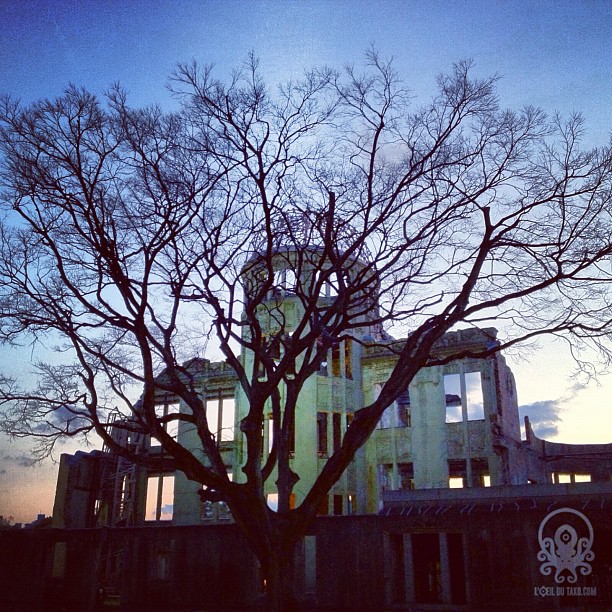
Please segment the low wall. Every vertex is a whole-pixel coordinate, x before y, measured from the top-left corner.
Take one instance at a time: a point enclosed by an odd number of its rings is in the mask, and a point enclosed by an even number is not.
[[[612,495],[594,488],[592,494],[526,497],[503,495],[494,500],[475,497],[452,501],[451,497],[397,501],[381,515],[318,518],[298,555],[298,587],[306,610],[492,610],[501,611],[558,610],[608,610],[612,597]],[[263,586],[256,562],[236,525],[185,526],[158,525],[154,526],[74,530],[0,530],[0,609],[13,612],[106,610],[195,611],[263,609]],[[553,511],[569,508],[587,517],[594,531],[589,575],[578,574],[576,591],[569,582],[558,583],[540,571],[538,529]],[[438,581],[442,594],[427,590],[428,580]]]

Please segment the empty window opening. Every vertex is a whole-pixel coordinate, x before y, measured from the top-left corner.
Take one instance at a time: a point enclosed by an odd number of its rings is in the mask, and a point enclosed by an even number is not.
[[[268,452],[271,452],[274,441],[274,423],[273,414],[269,412],[267,419],[268,435],[267,433],[268,445]],[[290,424],[289,439],[289,453],[294,455],[295,451],[295,415]]]
[[[281,295],[285,292],[295,292],[297,284],[295,270],[286,268],[274,271],[273,290],[273,295]]]
[[[331,375],[335,377],[344,377],[348,379],[353,379],[352,356],[353,344],[351,338],[346,338],[346,340],[334,342],[331,349]]]
[[[327,430],[328,426],[328,414],[324,412],[317,412],[317,448],[319,456],[325,456],[328,452],[328,434]]]
[[[296,274],[293,269],[282,269],[274,271],[273,284],[268,297],[271,298],[280,298],[287,294],[295,293],[297,284]]]
[[[270,413],[267,420],[267,428],[268,450],[269,454],[272,450],[274,439],[274,422],[273,415]]]
[[[463,542],[463,538],[461,533],[446,533],[446,545],[447,563],[450,580],[450,602],[457,604],[464,604],[467,600],[466,577],[465,572]]]
[[[206,415],[210,431],[218,442],[228,442],[233,441],[234,437],[235,409],[235,403],[234,398],[223,397],[220,393],[217,398],[207,400],[206,405]]]
[[[393,464],[380,464],[378,467],[378,474],[379,486],[382,491],[390,490],[394,490],[393,471]]]
[[[147,490],[145,516],[145,521],[159,521],[172,520],[173,516],[174,486],[174,474],[150,476],[147,481]]]
[[[409,399],[407,392],[403,394],[392,404],[384,411],[376,427],[380,429],[397,428],[405,428],[411,426],[411,421]]]
[[[322,284],[321,291],[321,295],[325,297],[335,297],[338,295],[340,288],[340,278],[342,277],[345,285],[346,285],[347,277],[346,272],[338,270],[340,271],[334,271],[329,274],[326,279]]]
[[[481,375],[480,372],[470,372],[465,374],[465,380],[467,396],[467,410],[468,420],[480,420],[484,419],[484,410]]]
[[[410,399],[408,390],[407,390],[399,396],[396,401],[397,417],[396,421],[397,425],[395,426],[403,428],[411,426],[410,403]]]
[[[454,533],[445,534],[431,533],[412,534],[412,547],[414,578],[414,589],[415,603],[465,603],[466,599],[465,574],[463,554],[462,534]]]
[[[477,487],[486,487],[490,486],[490,476],[488,459],[483,457],[476,457],[470,459],[471,471],[471,483],[467,478],[468,474],[466,472],[466,481],[468,486]]]
[[[392,405],[386,408],[377,424],[377,429],[388,429],[394,426],[394,417],[393,413],[394,405],[393,403]]]
[[[426,533],[422,534],[412,534],[412,541],[415,596],[415,601],[419,603],[439,603],[443,601],[439,535],[435,533]]]
[[[398,470],[399,482],[399,490],[414,490],[414,473],[413,462],[407,463],[399,463],[397,466]]]
[[[150,570],[150,579],[166,581],[171,579],[172,552],[168,551],[159,551],[155,553],[153,560],[153,564]]]
[[[480,372],[470,372],[464,373],[463,372],[456,374],[448,374],[444,376],[445,403],[446,405],[446,423],[462,422],[464,419],[469,420],[480,420],[484,419],[484,407],[481,374]]]
[[[489,464],[487,458],[481,457],[472,457],[469,463],[469,470],[467,461],[463,459],[454,459],[448,461],[449,479],[449,488],[478,487],[490,486],[490,475]]]
[[[448,460],[449,488],[462,488],[468,485],[467,461],[459,459]]]
[[[340,377],[341,373],[340,350],[340,344],[341,343],[337,342],[332,345],[332,376],[336,377]]]
[[[267,502],[268,507],[273,510],[276,511],[278,510],[278,494],[276,493],[271,493],[266,496]]]
[[[333,444],[333,453],[337,452],[340,448],[342,439],[341,422],[341,414],[336,412],[335,411],[332,415]]]
[[[163,404],[159,404],[155,406],[155,410],[157,417],[163,418],[173,414],[178,414],[180,411],[178,403],[167,403]],[[167,434],[173,439],[176,440],[178,434],[179,420],[174,420],[162,423],[162,427]],[[151,447],[160,447],[160,442],[155,438],[151,438]]]
[[[228,522],[233,520],[233,517],[226,502],[222,501],[213,502],[211,501],[202,501],[200,509],[200,517],[202,521],[210,523],[211,522],[217,523],[218,522]],[[228,469],[227,476],[230,481],[234,480],[232,472]]]
[[[333,514],[336,515],[342,515],[343,513],[343,496],[341,495],[334,495],[333,498]]]
[[[449,374],[444,376],[445,403],[446,407],[446,423],[462,422],[462,406],[461,395],[460,374]]]
[[[226,502],[222,501],[216,502],[206,501],[202,503],[200,517],[203,522],[211,523],[226,522],[232,521],[233,519],[231,512]]]
[[[260,350],[277,364],[281,360],[281,351],[282,339],[280,333],[275,333],[271,334],[262,334],[260,342]],[[260,380],[266,380],[267,373],[266,368],[262,360],[257,359],[257,378]]]
[[[317,515],[324,516],[330,515],[329,514],[329,496],[325,495],[321,501],[318,507],[317,511]]]
[[[553,478],[553,483],[558,484],[566,484],[580,482],[591,482],[591,475],[583,473],[581,474],[575,473],[571,473],[553,472],[552,476]]]
[[[467,604],[467,596],[463,540],[462,533],[390,533],[387,537],[387,552],[385,556],[388,564],[389,587],[387,593],[387,598],[390,604],[416,603],[425,604]]]
[[[449,488],[464,488],[465,484],[464,482],[464,478],[460,476],[451,476],[449,479]]]
[[[351,339],[346,338],[343,342],[344,346],[344,374],[347,379],[353,379],[352,360],[352,343]]]
[[[280,360],[281,354],[281,337],[279,333],[277,333],[270,336],[264,336],[263,341],[265,347],[266,347],[268,356],[272,359],[277,362]]]
[[[383,464],[379,465],[379,483],[382,490],[414,490],[414,469],[412,461],[407,463],[387,464]]]

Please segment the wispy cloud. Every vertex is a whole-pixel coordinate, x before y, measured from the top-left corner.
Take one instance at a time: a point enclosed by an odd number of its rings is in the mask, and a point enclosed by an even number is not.
[[[570,402],[575,399],[578,394],[586,388],[586,385],[578,382],[569,387],[562,396],[555,399],[550,399],[538,401],[532,403],[519,406],[519,414],[522,421],[525,416],[528,416],[534,432],[540,438],[548,438],[553,437],[559,433],[559,425],[563,420],[561,415],[565,406]]]
[[[2,453],[0,456],[0,462],[6,465],[11,465],[19,467],[31,467],[35,463],[33,459],[29,456],[24,454],[22,455],[11,455]],[[6,469],[1,472],[6,474]]]
[[[534,432],[538,437],[547,438],[555,436],[559,430],[559,423],[563,420],[560,416],[562,402],[559,398],[553,400],[545,400],[523,405],[519,407],[519,413],[522,422],[525,416],[528,416]]]

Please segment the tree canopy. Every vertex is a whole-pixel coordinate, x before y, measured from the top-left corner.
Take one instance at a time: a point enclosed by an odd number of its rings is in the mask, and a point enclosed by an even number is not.
[[[180,109],[169,113],[156,106],[134,110],[119,85],[102,97],[70,85],[61,97],[24,106],[7,96],[0,107],[0,197],[5,214],[0,231],[0,337],[6,342],[45,340],[58,346],[58,361],[37,364],[38,378],[31,387],[5,376],[1,380],[2,428],[14,435],[37,436],[48,453],[57,438],[95,431],[114,451],[152,465],[153,458],[131,456],[108,433],[115,418],[158,439],[179,470],[227,503],[274,586],[281,584],[279,559],[287,558],[327,492],[371,434],[386,407],[404,391],[420,368],[438,363],[430,349],[449,329],[496,324],[502,334],[481,356],[544,334],[560,334],[576,347],[590,342],[608,357],[612,164],[610,147],[581,150],[583,123],[579,114],[565,119],[531,107],[516,111],[502,109],[496,94],[496,78],[476,79],[470,62],[460,62],[438,80],[438,92],[429,103],[418,106],[391,62],[370,51],[364,68],[318,69],[276,88],[268,86],[252,56],[224,82],[215,78],[212,67],[180,64],[170,81]],[[329,459],[301,506],[290,510],[289,497],[298,478],[289,464],[290,421],[301,388],[319,369],[334,343],[366,325],[376,340],[389,340],[390,325],[404,338],[389,345],[397,356],[394,372],[374,402],[357,410],[339,449]],[[250,406],[240,427],[249,451],[242,482],[230,482],[186,360],[202,354],[211,342],[219,346]],[[278,257],[297,283],[291,286],[300,303],[299,317],[289,325],[269,295],[288,281],[278,279]],[[206,457],[205,463],[169,435],[164,425],[173,419],[194,423]],[[275,412],[275,449],[264,463],[261,457],[261,422],[267,406]],[[188,410],[161,416],[154,410],[158,389],[177,395]],[[278,474],[279,512],[267,508],[262,485],[275,468]]]

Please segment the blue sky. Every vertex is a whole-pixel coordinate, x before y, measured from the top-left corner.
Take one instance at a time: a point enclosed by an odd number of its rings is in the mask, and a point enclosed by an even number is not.
[[[478,75],[501,74],[499,92],[502,105],[515,108],[530,104],[566,114],[577,110],[585,113],[588,145],[604,145],[610,139],[612,99],[612,3],[607,0],[502,1],[290,0],[146,0],[2,0],[0,6],[0,93],[10,93],[26,102],[58,95],[70,81],[100,93],[117,80],[128,90],[132,105],[159,103],[169,109],[173,103],[164,85],[177,62],[195,60],[216,65],[219,76],[224,76],[254,50],[270,82],[277,82],[322,63],[339,67],[348,62],[358,63],[371,43],[383,54],[395,56],[398,68],[417,97],[425,101],[434,88],[436,75],[449,69],[456,60],[473,58]],[[588,386],[569,379],[572,364],[562,345],[546,342],[527,361],[508,358],[517,378],[519,400],[535,421],[540,413],[548,438],[574,442],[612,442],[612,382],[606,377]],[[0,439],[0,515],[13,515],[18,520],[33,520],[37,512],[51,513],[56,466],[27,467],[27,446]],[[27,372],[29,354],[0,348],[0,368],[10,362]]]

